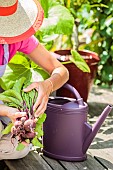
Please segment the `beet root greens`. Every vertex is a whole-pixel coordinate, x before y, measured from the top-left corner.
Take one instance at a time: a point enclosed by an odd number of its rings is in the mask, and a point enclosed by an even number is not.
[[[17,108],[20,112],[25,112],[27,113],[25,117],[17,118],[17,119],[13,124],[12,122],[8,124],[6,128],[1,132],[4,134],[6,134],[11,133],[12,135],[11,140],[13,144],[13,139],[17,137],[19,142],[18,147],[17,145],[17,150],[21,150],[25,148],[24,142],[31,143],[32,143],[35,148],[41,148],[44,146],[41,144],[41,140],[40,140],[43,135],[42,125],[46,118],[46,114],[44,113],[38,118],[36,119],[34,116],[33,106],[37,98],[38,94],[38,93],[34,88],[32,91],[28,92],[27,93],[23,91],[23,87],[24,88],[29,85],[28,82],[26,85],[25,81],[26,79],[27,78],[23,77],[18,80],[15,83],[12,88],[13,89],[9,89],[0,94],[0,101],[1,99],[4,103],[6,105]]]

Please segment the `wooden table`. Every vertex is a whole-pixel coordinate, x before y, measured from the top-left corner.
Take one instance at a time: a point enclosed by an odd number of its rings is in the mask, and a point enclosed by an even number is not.
[[[28,154],[25,158],[19,160],[5,161],[6,164],[10,170],[106,170],[113,170],[113,116],[109,116],[111,117],[108,117],[96,136],[89,149],[88,148],[87,156],[87,160],[83,162],[69,162],[56,160],[49,158],[45,156],[41,153],[32,152]],[[94,123],[97,118],[97,117],[90,119],[90,122]]]
[[[107,149],[104,150],[99,148],[101,146],[99,143],[98,148],[94,149],[89,149],[87,156],[87,160],[83,162],[69,162],[50,159],[50,158],[43,156],[43,154],[39,154],[35,152],[32,152],[28,154],[25,158],[19,160],[5,161],[6,164],[10,170],[105,170],[109,169],[113,170],[113,148],[112,150],[107,148]],[[95,143],[94,146],[96,147]]]

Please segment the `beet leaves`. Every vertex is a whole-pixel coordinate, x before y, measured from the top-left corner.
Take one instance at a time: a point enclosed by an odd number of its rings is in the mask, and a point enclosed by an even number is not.
[[[2,134],[6,134],[11,133],[12,135],[12,144],[13,142],[13,138],[14,138],[18,137],[19,145],[18,143],[17,150],[21,150],[24,149],[25,145],[23,144],[24,142],[28,143],[32,143],[35,148],[42,148],[43,146],[41,142],[41,138],[43,135],[42,125],[46,118],[46,114],[44,113],[36,119],[35,119],[34,115],[33,106],[37,98],[38,94],[38,93],[34,88],[32,91],[28,92],[27,93],[23,91],[23,87],[24,88],[30,84],[32,83],[26,83],[26,79],[27,78],[23,77],[18,80],[17,80],[12,88],[13,89],[9,89],[0,94],[0,101],[1,99],[4,103],[6,105],[17,108],[20,112],[25,112],[27,113],[26,117],[18,118],[14,124],[12,122],[8,124],[6,128],[2,131]]]

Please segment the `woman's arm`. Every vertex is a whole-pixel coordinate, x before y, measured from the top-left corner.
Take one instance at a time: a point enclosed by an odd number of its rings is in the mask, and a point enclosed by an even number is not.
[[[69,74],[67,69],[55,58],[51,55],[49,51],[48,51],[39,43],[37,47],[34,49],[32,53],[30,53],[29,58],[32,60],[41,67],[47,72],[50,74],[50,78],[42,82],[35,82],[33,83],[29,86],[23,91],[27,91],[25,92],[32,90],[34,87],[38,92],[38,98],[34,106],[34,110],[36,110],[36,111],[35,115],[38,116],[45,111],[47,105],[48,99],[49,96],[51,92],[56,90],[62,86],[62,85],[66,83],[69,78]],[[49,80],[51,81],[48,81]]]
[[[49,51],[48,51],[39,43],[38,45],[29,56],[30,59],[32,60],[41,67],[52,76],[49,79],[52,81],[53,85],[53,90],[57,90],[60,87],[69,79],[69,75],[68,71],[64,65],[63,65],[55,58],[51,55]]]

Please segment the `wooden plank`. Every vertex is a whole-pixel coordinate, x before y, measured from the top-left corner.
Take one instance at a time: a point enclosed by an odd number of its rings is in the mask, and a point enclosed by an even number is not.
[[[95,159],[97,159],[102,165],[108,169],[109,169],[113,170],[113,160],[109,154],[109,150],[104,151],[106,150],[103,151],[98,149],[97,149],[95,150],[89,150],[89,151],[92,155],[93,157],[94,155]]]
[[[31,152],[24,158],[17,160],[12,160],[8,161],[10,160],[5,161],[6,165],[8,166],[10,170],[23,170],[21,169],[26,170],[52,170],[52,169],[43,159],[39,154],[32,151],[33,152]]]
[[[68,170],[105,170],[105,168],[97,161],[92,157],[90,156],[92,155],[88,155],[87,158],[88,159],[82,162],[70,162],[60,161],[63,166]]]
[[[89,150],[88,150],[92,156],[96,156],[94,157],[102,164],[109,169],[113,169],[113,116],[108,116],[105,121],[95,138],[91,145]],[[95,118],[91,119],[91,120],[95,120],[93,119]]]
[[[73,164],[73,162],[62,161],[58,161],[63,165],[61,166],[64,166],[66,170],[78,170],[78,167],[77,166]]]
[[[0,160],[0,170],[8,170],[8,168],[5,163],[4,161]]]
[[[46,162],[53,168],[51,169],[58,170],[65,170],[64,167],[61,166],[57,160],[53,159],[47,157],[42,154],[43,155],[41,155]]]
[[[88,153],[89,151],[92,156],[96,156],[95,157],[100,163],[101,161],[101,165],[102,164],[109,169],[113,169],[113,148],[104,148],[98,141],[98,143],[95,147],[97,148],[93,149],[89,149],[88,151]]]

